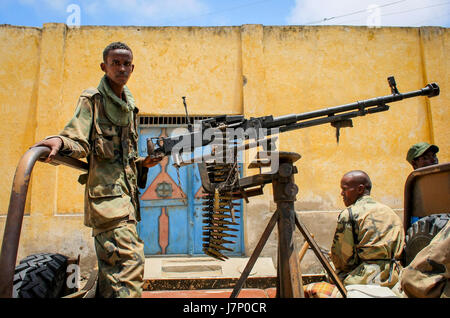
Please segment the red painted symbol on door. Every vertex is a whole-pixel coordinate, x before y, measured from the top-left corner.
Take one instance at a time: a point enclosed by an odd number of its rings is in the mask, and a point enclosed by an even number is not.
[[[167,208],[162,206],[161,211],[161,215],[159,219],[159,244],[161,248],[161,254],[166,254],[166,249],[169,243],[168,241],[169,239],[169,224],[167,212]]]

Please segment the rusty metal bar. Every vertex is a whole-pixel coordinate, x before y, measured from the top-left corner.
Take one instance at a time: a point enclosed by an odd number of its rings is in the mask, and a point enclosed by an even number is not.
[[[13,280],[22,225],[24,213],[26,198],[32,170],[37,160],[41,161],[51,152],[48,147],[37,147],[31,148],[22,156],[16,169],[11,191],[10,200],[5,226],[0,257],[0,298],[12,298]],[[71,158],[57,155],[52,163],[53,165],[57,165],[61,164],[87,172],[88,167],[87,163]]]
[[[303,244],[301,249],[300,250],[298,257],[299,257],[299,262],[300,264],[303,259],[309,247],[309,243],[305,240],[304,244]],[[315,235],[311,234],[311,237],[314,238],[314,236]]]

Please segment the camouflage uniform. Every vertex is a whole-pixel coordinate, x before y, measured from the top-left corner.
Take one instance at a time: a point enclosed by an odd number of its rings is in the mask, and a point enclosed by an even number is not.
[[[409,297],[432,298],[450,298],[450,285],[449,281],[450,277],[450,220],[446,225],[433,239],[430,244],[419,252],[414,259],[402,272],[400,282],[404,293]]]
[[[339,216],[331,250],[331,258],[339,276],[343,281],[344,285],[357,284],[375,284],[391,288],[397,283],[400,266],[398,262],[404,246],[404,232],[402,222],[395,212],[387,206],[377,202],[369,196],[364,195],[353,204],[341,212]]]
[[[87,157],[89,165],[89,173],[80,176],[79,182],[85,185],[85,210],[84,225],[92,227],[99,264],[99,285],[100,297],[118,297],[123,296],[140,297],[144,265],[143,244],[136,232],[136,223],[140,221],[138,187],[145,187],[148,169],[141,166],[142,158],[138,158],[137,147],[138,140],[137,129],[137,117],[138,110],[134,105],[134,100],[126,85],[124,88],[125,102],[114,95],[104,76],[98,88],[86,89],[80,96],[75,114],[59,135],[63,142],[60,153],[75,158]]]
[[[95,238],[95,246],[98,259],[99,269],[98,283],[99,295],[106,298],[115,297],[129,297],[140,298],[142,289],[144,258],[142,254],[143,248],[143,243],[137,235],[136,228],[132,223],[109,231],[98,234]]]

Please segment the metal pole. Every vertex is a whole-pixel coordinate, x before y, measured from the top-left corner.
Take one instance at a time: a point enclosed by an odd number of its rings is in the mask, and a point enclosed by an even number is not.
[[[27,194],[29,184],[32,170],[35,164],[41,157],[46,158],[51,151],[48,147],[41,146],[31,148],[22,156],[16,169],[11,192],[10,200],[3,238],[0,256],[0,298],[12,298],[13,279],[22,225]],[[88,167],[86,163],[76,159],[57,155],[51,164],[56,165],[63,164],[83,171],[87,171]]]
[[[280,162],[278,174],[273,178],[273,185],[274,199],[277,205],[277,212],[279,213],[278,226],[278,278],[279,284],[277,287],[277,296],[281,298],[303,298],[304,296],[301,271],[298,256],[294,240],[294,232],[296,227],[295,220],[295,216],[294,203],[298,189],[294,181],[294,173],[296,173],[296,167],[292,164],[301,157],[298,153],[280,152],[279,155]]]
[[[36,147],[29,150],[23,155],[16,169],[11,192],[10,200],[1,249],[0,260],[0,298],[12,298],[13,279],[21,230],[24,212],[27,192],[32,170],[36,161],[42,156],[50,154],[50,149],[46,147]]]

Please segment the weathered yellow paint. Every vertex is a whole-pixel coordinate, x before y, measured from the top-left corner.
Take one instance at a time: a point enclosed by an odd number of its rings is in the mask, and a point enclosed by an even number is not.
[[[0,131],[0,149],[2,149],[2,157],[0,185],[3,190],[0,194],[0,215],[6,214],[10,195],[11,186],[17,164],[27,148],[34,142],[34,134],[36,127],[36,113],[35,109],[37,94],[40,50],[40,39],[41,33],[40,29],[32,28],[0,26],[0,40],[2,44],[0,59],[0,80],[1,84],[0,95],[0,110],[2,121],[2,127]],[[29,213],[29,201],[26,207],[26,213]]]
[[[450,95],[449,91],[449,76],[448,71],[449,63],[448,56],[450,35],[448,29],[434,28],[420,28],[420,34],[423,56],[424,70],[423,74],[425,83],[434,81],[440,83],[441,93],[441,98],[431,99],[427,102],[427,112],[429,120],[429,124],[432,128],[430,131],[430,140],[440,146],[439,158],[448,158],[450,150],[449,110],[448,99]]]
[[[317,27],[248,25],[229,27],[119,27],[89,26],[70,29],[63,24],[48,23],[40,29],[1,25],[0,86],[2,125],[0,132],[0,145],[3,152],[1,185],[4,190],[0,196],[0,214],[6,215],[14,171],[19,159],[29,146],[48,135],[57,134],[73,114],[78,96],[83,89],[97,85],[103,74],[100,69],[103,48],[110,42],[119,40],[128,43],[134,51],[135,70],[129,84],[142,114],[184,115],[181,96],[186,96],[191,115],[240,114],[247,116],[279,115],[304,112],[382,95],[391,94],[385,78],[395,75],[400,92],[422,88],[428,82],[437,81],[441,88],[441,96],[428,100],[422,97],[394,103],[389,111],[354,120],[354,128],[341,130],[340,144],[336,144],[334,128],[326,125],[280,135],[280,150],[298,152],[303,156],[297,163],[299,172],[295,179],[300,190],[296,204],[297,211],[339,211],[343,206],[339,193],[339,180],[346,171],[356,169],[366,170],[373,180],[373,196],[396,209],[402,210],[404,182],[411,169],[405,158],[408,147],[419,141],[433,141],[440,146],[439,158],[442,163],[449,160],[450,131],[449,126],[448,29],[431,27],[421,28],[377,28],[334,26]],[[29,195],[28,215],[24,221],[19,258],[32,252],[50,250],[84,257],[94,255],[89,230],[83,226],[83,187],[77,183],[78,171],[38,163],[34,170]],[[274,207],[270,187],[265,187],[265,195],[251,200],[246,208],[245,221],[246,250],[255,245]],[[3,229],[5,217],[1,217],[0,225]]]
[[[266,76],[267,105],[279,115],[286,113],[299,113],[383,95],[391,94],[385,78],[395,75],[400,91],[407,91],[423,87],[418,29],[404,28],[391,28],[373,29],[362,27],[327,27],[323,28],[305,27],[285,27],[281,28],[267,27],[264,34],[266,71],[271,76]],[[425,99],[419,98],[393,104],[389,112],[355,119],[353,129],[341,129],[340,143],[336,145],[335,130],[330,126],[322,126],[281,135],[281,147],[286,150],[295,149],[303,155],[299,163],[299,174],[295,177],[303,200],[297,204],[299,209],[304,204],[316,205],[318,210],[328,209],[332,210],[342,206],[338,187],[341,176],[348,170],[359,169],[367,171],[374,181],[374,194],[394,208],[402,207],[402,183],[410,169],[404,159],[408,147],[418,138],[428,139]]]

